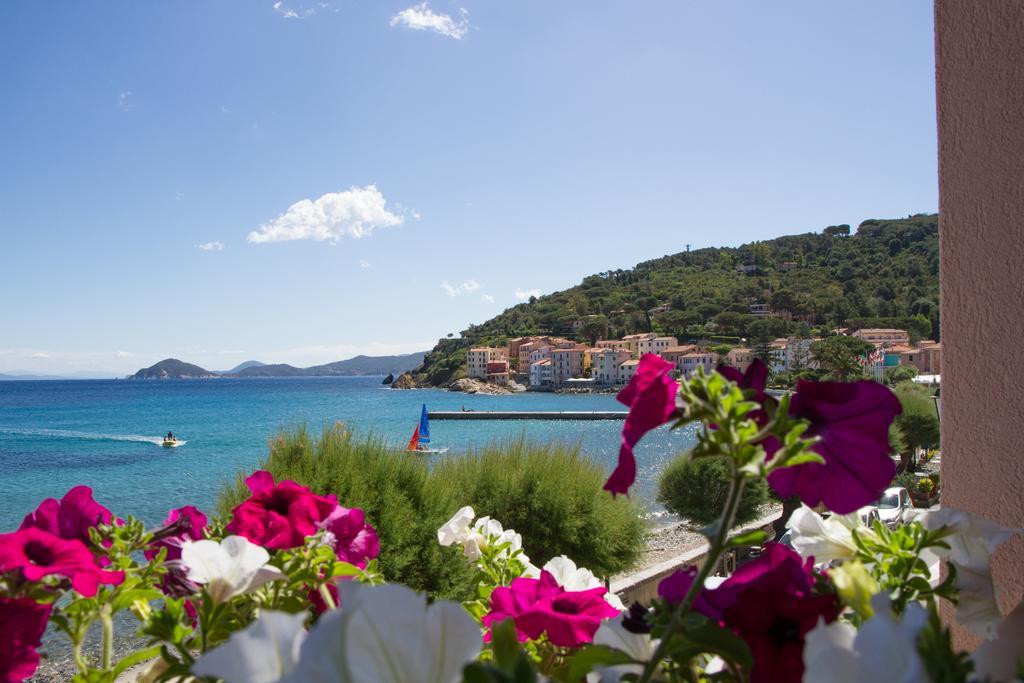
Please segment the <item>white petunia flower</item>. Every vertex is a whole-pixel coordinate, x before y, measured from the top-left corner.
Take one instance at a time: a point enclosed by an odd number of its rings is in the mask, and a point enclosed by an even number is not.
[[[792,514],[787,525],[791,532],[790,536],[793,547],[802,557],[807,558],[813,556],[816,563],[824,564],[836,560],[845,560],[853,557],[857,549],[852,537],[852,530],[856,529],[861,536],[874,533],[862,523],[857,515],[833,515],[826,519],[807,506],[803,505]]]
[[[649,634],[639,634],[631,632],[623,626],[622,617],[603,621],[595,634],[593,641],[595,645],[603,645],[622,652],[634,659],[641,662],[645,662],[651,658],[659,642],[658,640],[652,640]],[[626,674],[641,674],[643,670],[643,664],[624,664],[599,668],[587,676],[588,683],[617,683]]]
[[[459,603],[448,601],[436,601],[428,606],[423,596],[404,586],[393,584],[371,586],[347,581],[342,588],[344,609],[327,612],[302,644],[298,666],[283,680],[292,683],[454,683],[461,681],[463,667],[479,654],[482,645],[479,627]]]
[[[953,533],[943,539],[950,546],[949,550],[937,548],[931,550],[938,558],[947,559],[956,569],[955,586],[960,593],[955,616],[959,622],[975,634],[990,638],[994,637],[1002,618],[997,599],[990,563],[990,557],[997,547],[1008,540],[1021,530],[1006,529],[987,519],[967,512],[950,508],[944,508],[939,510],[917,511],[912,514],[911,519],[920,522],[928,531],[947,526]]]
[[[570,592],[582,591],[605,586],[589,569],[578,567],[574,561],[564,555],[550,559],[542,568],[554,577],[559,586]],[[618,596],[609,591],[604,597],[606,602],[614,608],[620,611],[625,611],[625,607]]]
[[[975,672],[980,679],[998,681],[1006,681],[1017,680],[1017,663],[1022,656],[1022,649],[1024,649],[1024,600],[997,627],[996,637],[983,643],[976,649],[971,658],[975,665]]]
[[[475,516],[473,508],[469,506],[465,506],[456,512],[451,519],[438,529],[437,534],[439,544],[443,546],[450,546],[456,543],[463,543]]]
[[[891,611],[888,596],[877,595],[871,600],[875,616],[865,622],[859,631],[849,624],[840,620],[826,625],[823,620],[807,634],[804,652],[804,683],[929,683],[929,678],[917,649],[917,640],[928,618],[925,610],[917,603],[909,604],[900,622],[896,620]]]
[[[263,611],[257,620],[245,628],[232,634],[227,642],[201,656],[192,666],[192,673],[198,676],[207,676],[222,679],[228,683],[275,683],[291,672],[298,662],[301,646],[306,637],[304,623],[308,615],[304,612],[295,614],[272,611]]]
[[[181,563],[185,566],[189,580],[204,585],[214,602],[224,602],[235,596],[252,591],[270,581],[287,578],[278,568],[267,565],[269,558],[267,550],[240,536],[229,536],[219,542],[207,539],[182,543]]]

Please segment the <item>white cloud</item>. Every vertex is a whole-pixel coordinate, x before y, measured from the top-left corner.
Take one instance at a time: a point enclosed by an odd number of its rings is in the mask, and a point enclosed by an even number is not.
[[[371,263],[364,259],[359,261],[359,266],[362,268],[369,268],[371,267]]]
[[[30,358],[36,360],[48,359],[51,357],[49,353],[43,352],[36,352],[31,354]]]
[[[480,295],[482,299],[483,300],[488,303],[492,303],[492,305],[495,301],[495,297],[489,294],[484,293]]]
[[[345,191],[325,194],[315,200],[303,199],[293,204],[281,215],[248,234],[247,240],[252,243],[261,243],[308,239],[336,243],[344,237],[358,239],[370,235],[379,228],[401,225],[405,218],[388,210],[385,199],[375,185],[368,185],[362,188],[353,187]]]
[[[525,290],[517,288],[514,294],[515,298],[519,301],[526,301],[533,297],[541,297],[541,291],[537,288]]]
[[[230,108],[226,105],[220,105],[220,113],[226,115],[230,113]]]
[[[115,355],[118,358],[133,358],[134,354],[128,351],[118,350]]]
[[[440,286],[447,293],[449,297],[454,298],[464,293],[468,293],[478,291],[481,287],[480,283],[474,280],[470,279],[456,286],[453,286],[446,281],[442,282]]]
[[[419,221],[421,218],[421,214],[417,211],[414,209],[410,209],[410,214],[415,220]]]
[[[315,8],[308,8],[297,11],[286,5],[280,0],[273,3],[273,9],[280,14],[286,19],[301,19],[312,15],[316,13]]]
[[[427,30],[458,40],[466,34],[470,26],[466,9],[460,8],[459,12],[460,16],[458,22],[449,15],[436,13],[429,8],[428,3],[425,1],[419,4],[406,8],[391,18],[390,23],[392,27],[402,25],[415,30]]]
[[[127,112],[134,109],[134,103],[132,100],[132,91],[128,90],[124,90],[119,93],[118,100],[118,107],[123,111]]]
[[[175,201],[179,202],[184,198],[184,194],[180,191],[176,191],[175,196]]]
[[[197,248],[204,251],[221,251],[224,249],[224,245],[219,241],[213,241],[205,243],[196,245],[196,249]]]

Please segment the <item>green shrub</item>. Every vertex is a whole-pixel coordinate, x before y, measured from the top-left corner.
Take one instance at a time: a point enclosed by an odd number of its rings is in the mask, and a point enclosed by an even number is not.
[[[478,515],[489,515],[522,534],[525,551],[538,566],[563,553],[600,576],[608,576],[627,569],[635,563],[643,546],[645,527],[636,504],[625,498],[614,499],[601,490],[608,474],[581,455],[578,448],[563,445],[531,443],[521,439],[494,444],[463,456],[452,456],[436,463],[428,484],[429,491],[460,491],[463,504],[472,504]]]
[[[431,468],[428,460],[391,447],[373,436],[357,438],[341,424],[325,428],[319,439],[313,440],[306,428],[278,435],[271,443],[269,454],[261,465],[279,479],[292,479],[321,494],[335,493],[342,505],[362,508],[381,538],[380,570],[389,581],[400,582],[438,597],[465,598],[471,572],[460,551],[438,545],[435,531],[463,505],[472,505],[478,515],[490,515],[523,535],[525,551],[538,566],[563,553],[600,575],[610,575],[629,568],[635,562],[643,546],[644,528],[636,503],[624,498],[615,499],[601,490],[606,475],[572,448],[516,441],[496,444],[478,451],[437,460]],[[249,496],[243,481],[248,471],[220,493],[217,510],[223,519],[229,519],[232,508]]]
[[[704,526],[715,521],[725,505],[729,487],[729,466],[725,459],[717,457],[700,458],[694,461],[682,455],[669,464],[661,475],[657,500],[668,510],[689,521],[692,526]],[[754,520],[760,507],[769,501],[769,492],[765,480],[759,480],[747,484],[741,497],[736,517],[737,526]]]

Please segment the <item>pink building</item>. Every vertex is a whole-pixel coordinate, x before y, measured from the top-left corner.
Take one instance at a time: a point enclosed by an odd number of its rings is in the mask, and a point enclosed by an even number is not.
[[[579,377],[583,374],[585,350],[573,348],[555,348],[551,350],[552,381],[555,385],[559,385],[571,378]]]

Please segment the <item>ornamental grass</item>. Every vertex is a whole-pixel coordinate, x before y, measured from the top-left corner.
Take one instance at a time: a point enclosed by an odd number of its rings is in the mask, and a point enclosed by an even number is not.
[[[399,582],[438,597],[465,598],[470,571],[466,564],[437,544],[437,529],[464,505],[471,505],[480,513],[500,519],[523,535],[526,552],[542,564],[553,557],[568,554],[599,576],[609,576],[633,567],[644,545],[645,529],[638,504],[628,498],[613,499],[601,489],[606,474],[575,447],[531,442],[523,438],[494,443],[483,448],[430,461],[410,455],[373,435],[356,435],[341,424],[326,426],[316,438],[306,426],[281,433],[271,441],[261,468],[271,472],[278,481],[291,479],[321,495],[334,494],[348,506],[361,508],[377,529],[381,548],[379,569],[388,581]],[[220,492],[217,511],[222,519],[230,518],[232,509],[248,497],[249,491],[240,472],[235,483]]]

